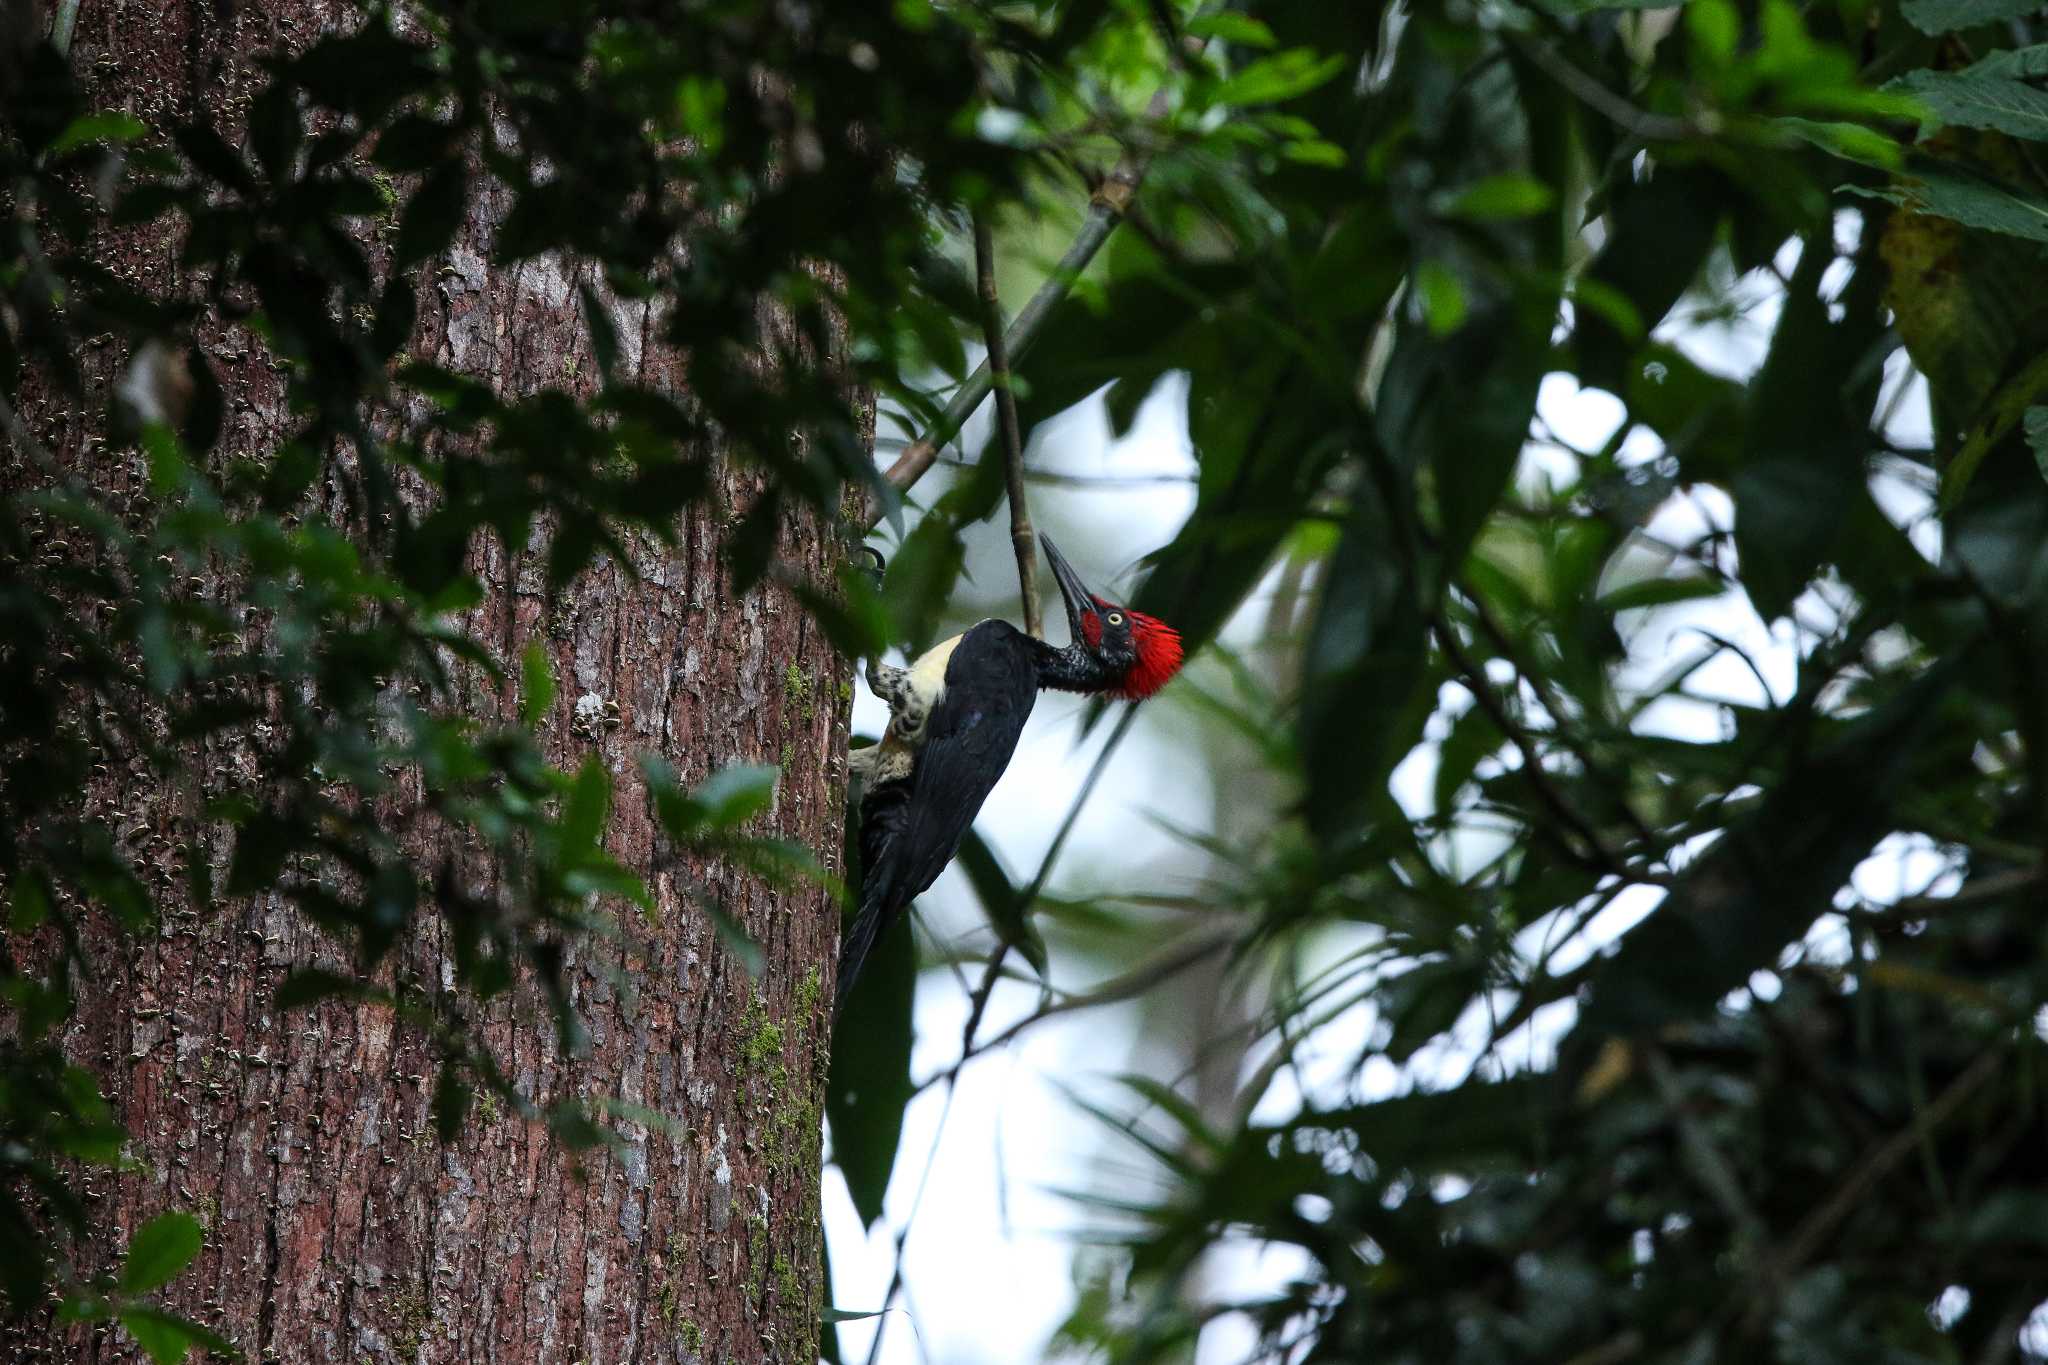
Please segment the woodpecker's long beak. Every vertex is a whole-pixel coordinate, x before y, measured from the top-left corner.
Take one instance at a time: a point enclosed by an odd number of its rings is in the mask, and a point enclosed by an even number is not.
[[[1070,640],[1076,644],[1084,644],[1086,640],[1081,624],[1083,616],[1095,610],[1092,594],[1049,537],[1041,533],[1040,540],[1050,566],[1064,599],[1070,627]]]

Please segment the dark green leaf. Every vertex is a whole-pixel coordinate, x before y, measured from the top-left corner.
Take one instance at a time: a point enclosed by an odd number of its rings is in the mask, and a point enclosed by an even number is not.
[[[276,1002],[281,1009],[302,1008],[328,998],[361,999],[368,986],[359,979],[315,968],[300,968],[294,970],[280,985],[276,993]]]
[[[1022,904],[1019,892],[993,852],[977,832],[970,829],[963,838],[956,856],[1000,941],[1017,949],[1042,978],[1047,969],[1046,947],[1031,919],[1030,907]]]
[[[540,640],[529,641],[522,655],[521,690],[519,709],[521,723],[530,729],[537,728],[553,706],[556,691],[552,666],[547,649]]]
[[[114,111],[102,111],[76,119],[63,130],[46,150],[51,157],[60,157],[80,147],[99,142],[128,143],[145,136],[147,126],[130,114]]]
[[[451,245],[462,225],[467,210],[469,186],[467,165],[459,159],[452,159],[431,171],[405,207],[394,249],[394,269],[401,270],[441,254]]]
[[[198,1253],[203,1241],[203,1230],[195,1218],[183,1213],[165,1213],[151,1219],[135,1232],[117,1282],[120,1290],[129,1294],[143,1294],[160,1287],[176,1277]]]
[[[2038,0],[1904,0],[1900,13],[1924,33],[1935,34],[2030,16],[2039,13]]]
[[[904,1111],[913,1092],[910,1074],[913,1005],[916,982],[916,949],[910,924],[904,922],[878,938],[848,999],[837,1002],[837,1024],[827,1089],[826,1110],[830,1125],[833,1160],[845,1177],[853,1204],[864,1226],[871,1226],[879,1217],[900,1141]]]
[[[122,1325],[157,1365],[174,1365],[186,1359],[193,1347],[231,1357],[240,1356],[231,1342],[185,1318],[148,1305],[130,1304],[120,1308],[117,1315]]]

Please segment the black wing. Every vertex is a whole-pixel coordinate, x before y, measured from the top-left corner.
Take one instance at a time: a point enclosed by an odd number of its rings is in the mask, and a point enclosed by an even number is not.
[[[949,662],[944,697],[929,717],[910,780],[912,790],[905,822],[884,860],[892,864],[891,891],[904,905],[930,887],[948,864],[1013,755],[1037,694],[1035,666],[1026,637],[1005,622],[989,621],[968,632]]]
[[[949,660],[944,696],[926,720],[924,736],[909,777],[877,786],[864,796],[861,809],[863,882],[860,913],[842,948],[838,997],[842,1002],[869,948],[912,900],[938,879],[1011,759],[1037,694],[1036,669],[1028,638],[1004,622],[989,620],[968,631]]]

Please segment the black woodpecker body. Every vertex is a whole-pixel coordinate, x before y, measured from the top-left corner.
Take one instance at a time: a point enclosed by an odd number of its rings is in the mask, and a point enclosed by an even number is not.
[[[904,669],[870,665],[869,686],[891,706],[892,718],[880,744],[855,753],[856,770],[868,781],[860,809],[863,875],[860,908],[841,948],[835,1009],[842,1008],[870,949],[944,869],[1010,761],[1039,690],[1046,688],[1141,700],[1160,689],[1181,664],[1182,650],[1177,632],[1155,619],[1113,604],[1090,592],[1048,538],[1040,538],[1065,602],[1070,628],[1070,644],[1057,649],[998,619],[985,620],[926,652]]]

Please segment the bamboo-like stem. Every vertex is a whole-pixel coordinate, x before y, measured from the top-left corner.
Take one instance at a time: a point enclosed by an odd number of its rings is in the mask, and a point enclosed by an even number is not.
[[[989,370],[994,387],[1005,467],[1013,549],[1016,559],[1026,632],[1036,640],[1044,637],[1038,590],[1036,547],[1025,488],[1024,455],[995,275],[993,236],[986,214],[976,213],[974,223],[976,275]]]
[[[1143,175],[1147,159],[1135,154],[1126,156],[1094,193],[1082,225],[1061,260],[1004,333],[1004,350],[1011,366],[1020,364],[1038,337],[1056,305],[1062,301],[1129,210]],[[951,440],[996,385],[986,360],[961,385],[933,425],[899,454],[886,473],[887,481],[900,492],[909,490],[934,464],[941,449]],[[1163,115],[1168,105],[1163,91],[1147,111],[1153,118]],[[871,513],[870,526],[881,520],[880,508]]]
[[[61,54],[68,56],[80,0],[59,0],[50,36],[51,45]]]

